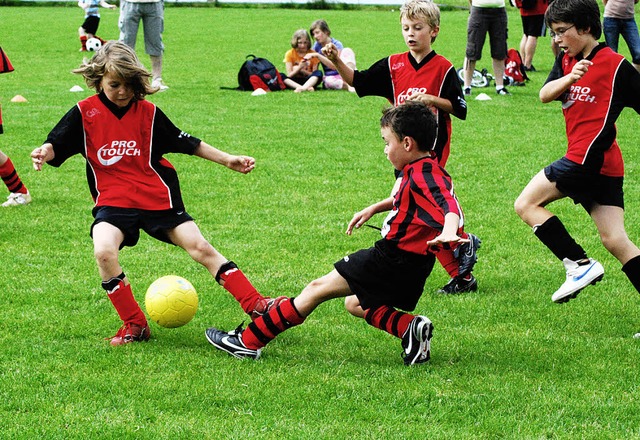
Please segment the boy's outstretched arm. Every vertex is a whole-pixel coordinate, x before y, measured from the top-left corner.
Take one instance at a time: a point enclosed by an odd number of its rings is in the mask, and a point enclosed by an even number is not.
[[[338,48],[332,43],[329,43],[322,48],[322,54],[331,61],[342,78],[349,86],[353,86],[354,72],[352,68],[348,66],[340,59],[339,52]]]
[[[363,225],[374,215],[380,212],[389,211],[393,206],[394,197],[390,196],[388,198],[371,205],[356,213],[355,213],[348,226],[346,232],[347,235],[351,235],[354,228],[359,228]]]
[[[428,241],[427,244],[429,246],[433,246],[441,244],[455,242],[460,243],[465,242],[469,242],[469,239],[463,239],[457,235],[457,230],[459,225],[460,217],[456,213],[450,212],[445,215],[445,219],[443,229],[441,233],[432,240]]]
[[[55,157],[55,153],[53,149],[53,145],[50,143],[46,143],[39,147],[33,150],[30,156],[32,160],[33,166],[36,171],[41,171],[43,164],[51,160]]]
[[[255,160],[253,157],[232,155],[222,151],[202,141],[201,142],[193,154],[197,156],[225,166],[235,171],[246,174],[253,170],[255,166]]]
[[[547,83],[540,89],[539,96],[541,102],[546,103],[550,102],[556,99],[566,91],[573,84],[583,77],[593,62],[585,59],[583,59],[576,63],[570,73],[562,77]]]

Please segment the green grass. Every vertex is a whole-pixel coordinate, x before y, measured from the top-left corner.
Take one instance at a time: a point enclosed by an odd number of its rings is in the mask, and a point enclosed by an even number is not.
[[[193,321],[181,329],[163,329],[152,324],[152,341],[115,349],[102,339],[116,331],[118,319],[100,286],[88,234],[92,205],[86,186],[83,161],[77,156],[60,168],[33,172],[28,155],[69,108],[90,93],[67,92],[82,80],[69,72],[81,62],[76,32],[82,18],[78,7],[1,7],[0,16],[1,42],[17,71],[0,77],[0,97],[6,134],[0,136],[0,148],[11,156],[35,201],[24,209],[0,210],[0,348],[0,439],[354,438],[586,438],[597,439],[640,438],[639,344],[630,335],[639,330],[638,297],[615,261],[600,244],[594,227],[582,209],[565,200],[551,206],[592,256],[602,261],[607,271],[605,280],[565,306],[552,304],[549,296],[563,281],[563,268],[513,212],[512,203],[532,175],[565,152],[564,128],[559,104],[541,105],[536,96],[552,63],[548,37],[541,39],[531,82],[508,97],[495,97],[489,102],[470,100],[467,121],[454,120],[452,152],[448,167],[465,211],[468,229],[484,239],[476,272],[481,288],[475,293],[448,298],[434,293],[448,278],[439,266],[432,272],[417,310],[434,321],[433,357],[429,364],[408,369],[401,364],[399,341],[348,315],[339,300],[325,303],[303,324],[270,343],[259,362],[240,362],[212,349],[202,334],[209,324],[231,329],[245,318],[234,300],[182,251],[143,236],[137,247],[124,249],[120,258],[140,302],[148,285],[159,276],[176,273],[189,279],[200,293],[200,308]],[[387,195],[393,181],[377,126],[384,99],[329,91],[298,95],[288,91],[260,97],[219,88],[236,84],[236,72],[247,53],[263,56],[280,66],[292,31],[326,17],[337,37],[355,49],[361,69],[392,53],[405,50],[395,10],[323,11],[272,9],[169,8],[166,12],[166,53],[164,78],[170,90],[151,97],[179,127],[229,152],[253,155],[258,168],[246,177],[193,157],[169,156],[180,173],[185,203],[205,235],[224,255],[235,260],[260,290],[269,295],[294,295],[313,279],[326,273],[341,256],[372,244],[378,235],[366,228],[349,237],[343,233],[353,212]],[[619,139],[627,163],[626,222],[630,237],[638,243],[640,220],[637,115],[628,109],[619,120]],[[443,12],[442,29],[434,48],[459,66],[464,55],[467,11]],[[103,10],[100,35],[117,38],[117,12]],[[510,9],[510,47],[518,47],[521,27],[516,10]],[[24,105],[9,102],[18,93],[28,98]],[[477,67],[490,67],[488,48]]]

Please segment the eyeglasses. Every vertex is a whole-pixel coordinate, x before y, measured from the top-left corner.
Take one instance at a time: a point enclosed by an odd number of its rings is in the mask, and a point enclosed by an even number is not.
[[[554,39],[558,38],[562,38],[568,30],[575,27],[575,25],[572,25],[568,27],[563,29],[557,30],[556,32],[552,31],[549,32],[551,38]]]

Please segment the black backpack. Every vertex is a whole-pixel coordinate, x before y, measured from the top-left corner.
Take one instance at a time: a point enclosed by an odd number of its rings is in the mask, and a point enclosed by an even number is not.
[[[269,61],[251,54],[246,56],[246,60],[242,65],[238,74],[238,82],[240,90],[251,91],[258,89],[262,89],[266,91],[279,91],[287,89],[280,74],[273,64]]]

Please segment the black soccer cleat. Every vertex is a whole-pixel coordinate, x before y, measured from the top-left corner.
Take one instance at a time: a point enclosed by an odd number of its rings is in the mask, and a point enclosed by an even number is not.
[[[242,333],[242,324],[234,330],[229,332],[225,332],[212,327],[207,329],[205,332],[206,337],[211,344],[220,350],[224,351],[233,356],[240,359],[249,358],[256,360],[261,356],[261,349],[256,350],[247,348],[242,341],[241,337]]]
[[[468,292],[473,292],[477,291],[478,287],[478,283],[474,276],[470,274],[470,278],[466,279],[460,276],[455,277],[451,278],[449,282],[439,290],[436,292],[443,294],[456,294]]]
[[[454,256],[457,260],[459,265],[459,276],[465,277],[471,273],[477,261],[477,251],[481,246],[481,240],[473,234],[469,233],[468,235],[469,241],[461,244],[454,250]]]
[[[405,365],[412,365],[427,362],[430,358],[430,341],[434,329],[432,322],[425,316],[416,316],[411,322],[408,328],[402,338],[402,345],[403,351],[402,355]]]

